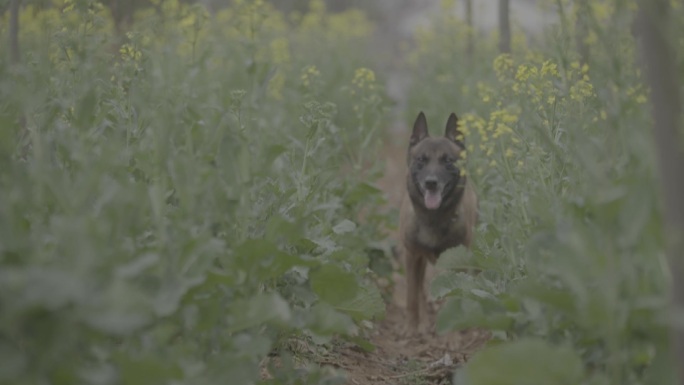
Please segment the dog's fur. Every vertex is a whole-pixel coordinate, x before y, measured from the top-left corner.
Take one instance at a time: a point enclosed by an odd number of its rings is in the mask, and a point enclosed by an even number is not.
[[[414,124],[407,155],[407,190],[402,203],[400,214],[400,238],[404,253],[407,282],[407,306],[410,331],[415,332],[426,325],[420,323],[421,313],[426,314],[427,305],[424,284],[427,261],[434,264],[442,252],[447,249],[461,245],[470,248],[475,224],[477,220],[477,197],[463,170],[460,170],[456,163],[465,151],[463,134],[458,130],[458,120],[455,114],[450,115],[447,122],[444,137],[429,137],[426,117],[421,111]]]

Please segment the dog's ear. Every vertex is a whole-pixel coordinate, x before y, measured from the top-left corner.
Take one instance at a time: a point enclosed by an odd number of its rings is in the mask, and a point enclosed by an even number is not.
[[[446,124],[445,133],[445,137],[450,140],[457,144],[457,145],[463,149],[465,149],[465,139],[463,134],[458,128],[458,118],[455,113],[451,113]]]
[[[414,124],[412,134],[410,138],[410,146],[412,146],[429,136],[426,118],[423,112],[421,111],[418,116]]]

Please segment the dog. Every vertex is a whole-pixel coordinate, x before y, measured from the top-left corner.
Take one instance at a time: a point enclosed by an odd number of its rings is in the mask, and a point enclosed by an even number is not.
[[[464,135],[458,130],[458,117],[453,113],[449,116],[443,137],[433,137],[429,136],[426,118],[422,110],[415,121],[409,143],[407,157],[406,191],[400,208],[400,247],[404,254],[407,289],[408,332],[424,331],[425,324],[420,322],[421,314],[427,314],[427,297],[425,293],[424,283],[427,262],[434,264],[442,253],[447,249],[462,245],[470,249],[478,216],[478,201],[473,187],[461,165],[466,155]]]

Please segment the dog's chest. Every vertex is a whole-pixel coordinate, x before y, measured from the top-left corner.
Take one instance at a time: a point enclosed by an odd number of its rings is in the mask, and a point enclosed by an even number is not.
[[[465,233],[465,225],[461,218],[457,215],[444,221],[424,223],[417,223],[414,240],[420,248],[427,249],[439,253],[449,248],[454,247],[462,243]]]

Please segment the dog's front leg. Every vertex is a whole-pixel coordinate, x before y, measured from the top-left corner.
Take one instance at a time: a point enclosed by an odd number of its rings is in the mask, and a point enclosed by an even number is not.
[[[427,259],[421,254],[406,250],[406,268],[407,290],[407,308],[409,319],[409,323],[410,331],[417,332],[419,328],[421,315],[421,310],[425,307],[425,303],[424,286],[424,281]]]

